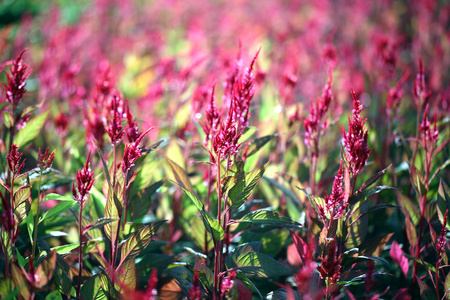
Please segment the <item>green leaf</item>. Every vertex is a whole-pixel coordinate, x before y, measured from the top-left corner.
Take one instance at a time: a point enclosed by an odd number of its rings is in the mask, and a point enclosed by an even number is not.
[[[186,189],[190,191],[194,190],[192,185],[185,170],[176,163],[170,159],[166,157],[167,162],[168,162],[171,169],[175,178],[179,185]]]
[[[367,180],[361,185],[360,190],[361,191],[369,187],[384,175],[392,166],[392,164],[386,168],[374,175]]]
[[[417,281],[419,285],[420,292],[420,296],[422,300],[431,300],[436,299],[436,296],[431,288],[424,282],[419,278],[417,276]]]
[[[426,181],[422,174],[413,166],[409,166],[410,176],[410,180],[414,188],[418,195],[422,196],[426,194],[427,190],[426,189]]]
[[[189,294],[189,289],[192,284],[191,283],[193,278],[193,274],[190,270],[183,266],[177,266],[173,267],[170,267],[163,272],[166,276],[171,277],[176,279],[176,282],[185,294]]]
[[[9,112],[3,111],[3,113],[5,125],[7,128],[11,128],[12,127],[14,122],[14,118]]]
[[[287,289],[283,288],[270,292],[267,296],[266,299],[277,300],[298,300],[302,299],[299,293],[293,289],[288,293]]]
[[[380,256],[385,246],[390,239],[394,233],[391,233],[386,235],[373,238],[363,242],[359,247],[360,248],[360,252],[362,255],[369,256]]]
[[[41,129],[42,128],[49,113],[49,109],[36,117],[29,121],[25,127],[18,132],[14,139],[13,143],[17,145],[21,148],[25,147],[26,145],[37,137]]]
[[[44,259],[39,266],[38,266],[36,270],[36,274],[40,280],[37,282],[36,286],[37,288],[41,288],[45,286],[50,280],[53,276],[54,271],[56,266],[56,262],[57,256],[56,251],[51,251]]]
[[[239,257],[247,253],[255,252],[259,252],[261,247],[262,243],[261,241],[253,241],[255,242],[250,242],[242,244],[238,246],[227,256],[225,261],[228,268],[231,268],[236,266],[236,262]]]
[[[249,148],[250,152],[247,155],[247,157],[249,157],[255,154],[270,141],[274,138],[278,136],[279,134],[276,133],[276,134],[264,136],[256,139],[250,143]]]
[[[130,216],[132,221],[139,218],[144,216],[149,210],[152,203],[151,198],[156,192],[164,184],[164,180],[161,180],[153,184],[136,192],[134,196],[130,196],[129,207]],[[134,184],[133,188],[136,186]]]
[[[290,227],[294,226],[297,227],[302,227],[301,223],[296,222],[289,218],[278,213],[268,210],[263,209],[257,210],[244,215],[241,219],[235,222],[245,222],[254,224],[265,225],[269,225],[281,227],[285,226]]]
[[[378,194],[385,190],[395,190],[397,189],[389,186],[377,186],[369,190],[367,190],[367,189],[362,192],[358,193],[353,196],[349,198],[349,205],[353,205],[359,202],[364,202],[370,197],[373,195]]]
[[[200,212],[204,210],[204,205],[191,191],[180,185],[180,187],[188,196],[194,204],[196,207]]]
[[[450,300],[450,273],[448,274],[447,274],[444,285],[445,294],[444,295],[447,300]]]
[[[44,214],[40,220],[40,223],[45,220],[55,216],[57,216],[66,211],[74,206],[79,202],[72,200],[70,201],[65,201],[58,204],[51,208]]]
[[[441,223],[442,224],[443,224],[444,214],[445,216],[445,211],[450,208],[450,189],[446,183],[441,179],[440,180],[440,184],[439,184],[437,200],[438,212],[438,216]],[[449,224],[447,222],[447,228],[450,228]]]
[[[81,299],[86,300],[99,299],[102,297],[97,297],[102,294],[101,287],[101,273],[99,273],[95,275],[86,280],[86,281],[83,285],[80,291]]]
[[[362,260],[365,261],[370,260],[376,262],[382,263],[383,264],[387,267],[390,268],[390,264],[383,258],[379,257],[368,256],[358,255],[360,256],[352,257],[348,257],[345,261],[346,265],[349,265],[357,262]]]
[[[208,268],[202,260],[198,259],[196,259],[195,264],[195,269],[198,271],[200,280],[207,289],[207,290],[211,292],[213,291],[214,279],[214,274],[212,270]]]
[[[52,292],[45,297],[45,300],[61,300],[63,299],[61,293],[58,291],[56,290]]]
[[[133,290],[136,288],[136,278],[135,261],[131,259],[129,259],[119,266],[118,270],[117,270],[116,274],[118,281],[116,284],[117,287],[120,292],[126,291]]]
[[[259,169],[253,171],[248,173],[243,176],[241,174],[237,174],[237,177],[235,178],[236,184],[232,187],[228,193],[229,199],[231,205],[230,209],[234,209],[238,208],[245,203],[245,202],[252,193],[254,188],[258,184],[261,179],[268,164],[267,162],[264,166]]]
[[[70,244],[59,246],[58,246],[51,248],[52,251],[55,250],[57,254],[61,255],[69,253],[73,250],[79,248],[79,243],[75,244]]]
[[[67,201],[74,201],[73,196],[66,196],[53,193],[48,193],[50,194],[47,194],[42,202],[42,203],[47,201],[50,200]]]
[[[116,218],[98,218],[96,222],[90,225],[87,229],[85,227],[85,231],[87,231],[100,228],[112,222],[118,221],[118,219]]]
[[[154,223],[153,223],[142,228],[136,232],[130,235],[130,237],[122,243],[121,248],[121,260],[118,268],[125,262],[137,256],[144,249],[145,249],[150,242],[153,236],[161,225],[167,221],[159,221]]]
[[[215,241],[219,241],[223,240],[225,234],[224,230],[219,221],[214,218],[210,213],[206,211],[202,211],[201,213],[204,221],[206,221],[208,226],[207,225],[207,230],[212,234],[213,238]]]
[[[418,207],[406,196],[400,193],[398,195],[398,203],[404,215],[409,217],[413,224],[416,226],[418,225],[420,219],[420,215],[418,209]]]
[[[252,276],[256,276],[264,278],[270,277],[290,275],[292,273],[285,266],[276,260],[269,256],[265,254],[257,252],[248,252],[233,258],[234,267],[236,267],[243,272],[248,275]]]

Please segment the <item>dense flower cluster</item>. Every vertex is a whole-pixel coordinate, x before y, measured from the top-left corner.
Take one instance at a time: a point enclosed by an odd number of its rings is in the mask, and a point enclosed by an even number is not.
[[[41,152],[41,148],[39,148],[38,155],[38,166],[42,172],[50,168],[51,167],[55,156],[55,151],[57,150],[53,150],[49,155],[49,148],[46,149],[45,153],[43,153]]]
[[[342,259],[339,254],[339,250],[335,239],[333,238],[330,242],[328,246],[328,250],[326,256],[321,257],[321,265],[317,267],[317,271],[318,270],[322,279],[326,279],[330,285],[335,284],[339,279],[340,275],[341,263]]]
[[[130,169],[134,166],[134,162],[141,156],[142,156],[142,151],[139,145],[142,141],[142,139],[154,128],[152,127],[140,134],[138,138],[133,142],[130,142],[132,143],[126,145],[121,163],[122,171],[124,175],[125,176]]]
[[[448,209],[447,209],[444,216],[443,222],[443,226],[440,232],[439,238],[438,238],[436,246],[436,251],[438,255],[438,261],[440,262],[442,260],[445,253],[445,250],[447,242],[446,236],[447,230],[447,221]]]
[[[24,49],[13,62],[10,68],[10,74],[6,73],[7,81],[4,85],[6,94],[6,100],[10,103],[15,107],[19,104],[23,97],[26,91],[25,86],[26,85],[25,80],[31,75],[31,70],[28,70],[29,66],[28,64],[24,63],[22,57],[25,51]]]
[[[427,103],[427,105],[425,109],[422,121],[420,125],[421,139],[422,146],[427,150],[431,150],[434,146],[435,147],[439,137],[439,133],[437,125],[436,116],[434,118],[434,122],[433,129],[431,128],[431,124],[427,116],[429,107]]]
[[[345,197],[344,192],[342,187],[343,177],[343,162],[341,161],[339,170],[335,177],[334,182],[332,187],[332,191],[330,195],[325,194],[325,207],[318,205],[319,216],[322,220],[326,220],[331,218],[332,215],[334,220],[340,218],[345,214],[348,203]]]
[[[206,109],[206,115],[204,123],[202,125],[203,130],[205,133],[205,137],[204,144],[206,145],[217,133],[220,124],[221,118],[220,113],[217,109],[215,99],[215,86],[213,86],[210,93],[208,105]]]
[[[305,135],[304,142],[310,149],[312,146],[312,150],[315,154],[318,149],[314,149],[315,140],[327,129],[328,123],[327,119],[325,116],[329,109],[333,96],[331,89],[332,81],[331,74],[327,83],[323,88],[321,97],[317,99],[315,103],[311,102],[309,113],[307,117],[303,122],[305,131]]]
[[[94,181],[94,172],[90,168],[90,151],[89,153],[84,166],[81,170],[77,170],[76,179],[76,188],[73,182],[72,189],[72,193],[74,198],[80,205],[83,208],[90,195],[90,191],[93,185]]]
[[[21,173],[24,167],[26,159],[24,159],[21,163],[20,160],[21,159],[23,154],[17,151],[19,147],[15,144],[13,144],[12,143],[10,152],[6,155],[8,167],[10,172],[15,176]]]
[[[349,129],[348,133],[344,132],[344,146],[347,152],[346,155],[349,165],[350,171],[353,176],[357,176],[366,163],[368,159],[369,155],[368,142],[368,130],[364,127],[366,120],[362,118],[360,114],[363,107],[359,100],[356,97],[355,91],[352,88],[353,108],[352,113],[352,117],[348,116],[349,122]]]

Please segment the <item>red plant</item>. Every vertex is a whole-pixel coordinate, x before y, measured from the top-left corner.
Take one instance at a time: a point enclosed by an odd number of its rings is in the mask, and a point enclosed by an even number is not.
[[[368,130],[364,127],[366,120],[362,118],[360,114],[363,107],[359,100],[356,97],[355,91],[352,89],[351,94],[352,92],[353,104],[352,117],[348,116],[349,122],[349,128],[348,133],[344,132],[344,145],[347,152],[346,155],[349,166],[350,171],[353,176],[355,181],[357,176],[366,163],[368,159],[370,150],[368,148]]]
[[[2,85],[5,87],[6,99],[13,107],[13,113],[17,106],[21,101],[26,91],[25,86],[26,85],[25,80],[29,77],[32,69],[28,70],[29,66],[28,64],[24,63],[22,58],[24,53],[26,50],[25,48],[17,57],[12,63],[10,70],[10,74],[6,73],[7,83]]]
[[[90,194],[90,191],[93,185],[94,181],[94,172],[90,168],[90,151],[89,153],[84,166],[81,170],[77,170],[76,179],[76,186],[73,182],[72,189],[72,193],[74,198],[79,204],[82,209],[85,205],[86,200],[87,201]]]

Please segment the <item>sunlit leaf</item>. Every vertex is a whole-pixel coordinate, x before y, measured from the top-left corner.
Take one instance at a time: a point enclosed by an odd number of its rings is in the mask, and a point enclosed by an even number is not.
[[[13,143],[17,145],[21,148],[25,147],[26,145],[37,137],[40,131],[44,124],[49,113],[49,109],[30,120],[24,128],[22,129],[15,135]]]
[[[40,220],[40,222],[45,221],[43,220],[49,219],[55,216],[57,216],[59,215],[78,204],[78,202],[73,200],[71,201],[66,201],[59,203],[53,207],[51,208],[45,213],[44,214]]]
[[[164,221],[160,221],[153,223],[142,228],[136,232],[130,235],[130,237],[121,244],[121,261],[120,259],[119,267],[126,261],[132,259],[138,255],[144,249],[145,249],[160,226],[166,222]]]

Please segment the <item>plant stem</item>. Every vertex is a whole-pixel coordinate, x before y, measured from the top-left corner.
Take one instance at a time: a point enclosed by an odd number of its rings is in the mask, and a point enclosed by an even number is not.
[[[221,267],[221,260],[220,262],[221,255],[222,251],[223,253],[222,242],[220,241],[214,241],[215,254],[214,277],[213,296],[213,300],[218,299],[219,283],[219,275]],[[218,198],[218,203],[217,218],[220,225],[221,222],[222,201],[221,188],[221,157],[219,152],[217,159],[217,184],[216,186]]]
[[[39,220],[39,207],[41,196],[41,186],[42,170],[40,170],[38,185],[38,195],[37,204],[35,204],[35,202],[32,203],[32,208],[34,203],[35,207],[36,206],[35,211],[32,213],[35,213],[35,221],[33,230],[34,238],[33,236],[32,247],[32,251],[31,256],[34,260],[36,256],[35,253],[35,252],[37,241],[37,235]]]
[[[79,258],[78,256],[79,262],[79,268],[78,279],[78,283],[76,291],[76,298],[79,299],[80,299],[81,280],[82,274],[82,242],[83,236],[82,217],[83,203],[80,204],[79,219]]]

